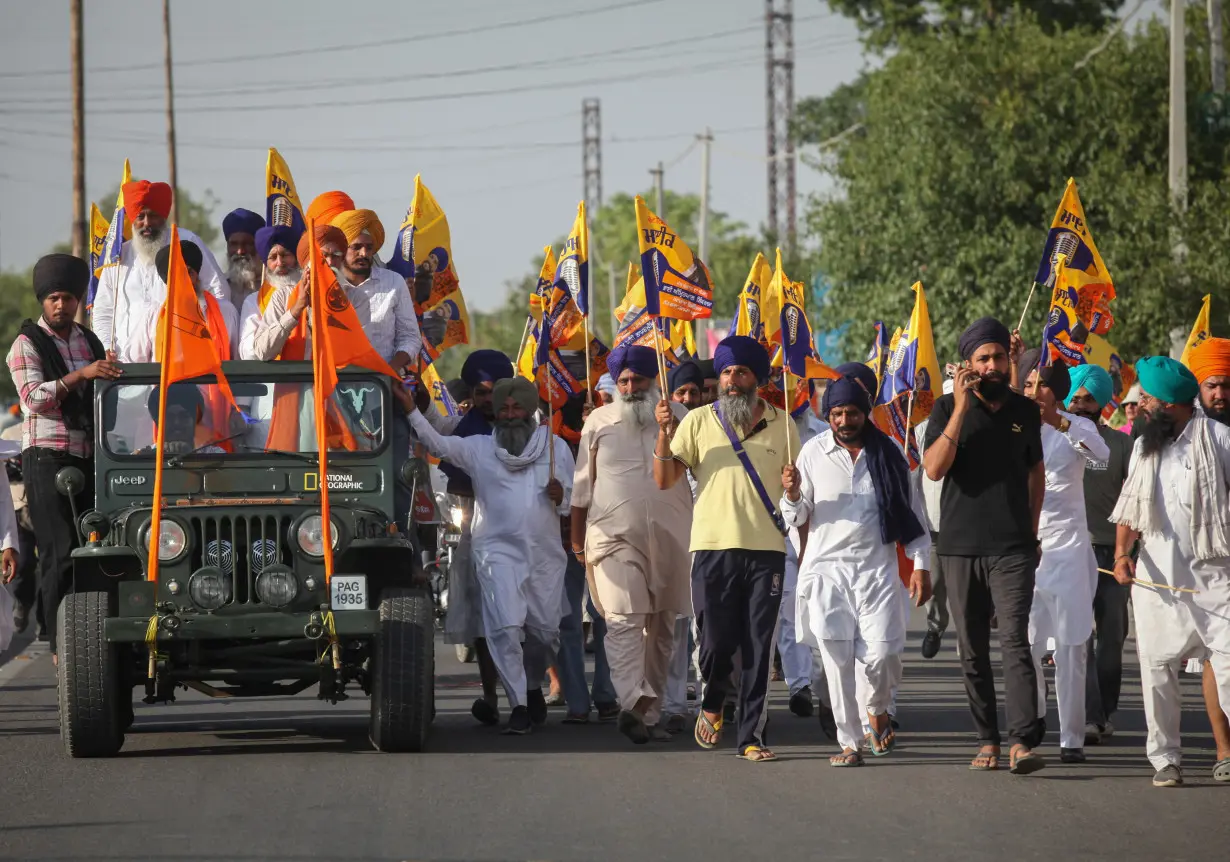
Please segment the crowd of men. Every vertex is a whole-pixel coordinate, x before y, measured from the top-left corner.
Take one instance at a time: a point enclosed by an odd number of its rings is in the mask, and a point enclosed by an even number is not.
[[[712,360],[684,362],[665,376],[653,348],[623,345],[610,352],[604,384],[548,412],[534,383],[517,375],[508,356],[488,348],[472,351],[452,388],[466,409],[449,418],[436,411],[425,388],[393,387],[398,411],[390,433],[397,458],[409,458],[412,439],[443,461],[448,491],[464,502],[463,537],[452,568],[445,640],[475,646],[484,691],[471,708],[476,720],[519,736],[548,720],[544,680],[553,666],[571,724],[611,720],[633,744],[667,741],[690,725],[697,745],[713,750],[731,726],[738,755],[749,762],[770,762],[768,691],[777,653],[796,716],[819,714],[821,730],[840,746],[829,763],[848,768],[892,753],[910,607],[928,605],[922,656],[935,657],[952,622],[978,745],[969,768],[1027,774],[1042,769],[1048,693],[1044,667],[1054,666],[1060,761],[1074,764],[1114,732],[1129,619],[1134,619],[1154,785],[1182,784],[1179,674],[1188,660],[1203,661],[1203,691],[1217,747],[1216,780],[1230,781],[1230,342],[1209,338],[1186,365],[1161,355],[1137,362],[1138,390],[1124,401],[1129,424],[1117,430],[1100,420],[1114,385],[1101,367],[1048,364],[997,320],[983,317],[960,335],[960,359],[918,434],[923,463],[913,471],[899,446],[875,424],[876,372],[859,362],[840,366],[810,411],[795,419],[760,396],[771,374],[768,352],[757,339],[731,335],[716,347]],[[121,378],[125,364],[155,359],[166,287],[171,191],[164,183],[138,182],[123,188],[132,232],[119,265],[103,271],[90,328],[73,322],[90,278],[87,263],[67,255],[47,255],[33,269],[42,316],[24,324],[7,357],[22,406],[22,469],[39,562],[37,610],[28,583],[18,593],[18,626],[39,614],[56,652],[56,609],[71,581],[69,553],[76,540],[71,501],[54,491],[54,474],[71,463],[91,478],[93,381]],[[287,359],[287,345],[309,305],[304,285],[310,238],[238,209],[225,218],[226,270],[194,235],[181,230],[182,253],[220,359]],[[315,237],[380,356],[406,377],[422,343],[414,305],[416,273],[390,271],[377,258],[386,235],[376,215],[331,191],[311,203]],[[20,571],[16,520],[0,496],[0,543],[6,580]],[[1007,727],[1000,729],[991,656],[993,630],[1001,650]],[[597,673],[587,685],[583,619],[591,617]],[[398,487],[397,521],[408,526],[409,489]],[[688,703],[691,668],[699,683],[695,716]],[[93,493],[88,481],[75,506],[90,509]]]

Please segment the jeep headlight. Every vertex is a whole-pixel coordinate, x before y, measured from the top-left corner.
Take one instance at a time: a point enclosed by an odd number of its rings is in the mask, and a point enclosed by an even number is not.
[[[324,553],[323,534],[323,523],[321,515],[308,515],[299,522],[295,536],[298,545],[302,552],[311,557],[322,557]],[[340,526],[336,519],[331,519],[331,543],[334,550],[338,550],[340,539]]]
[[[173,519],[163,518],[159,526],[158,549],[158,558],[160,562],[170,563],[178,559],[185,553],[187,547],[187,535],[182,525]],[[148,554],[150,550],[152,521],[145,526],[142,535],[142,548]]]

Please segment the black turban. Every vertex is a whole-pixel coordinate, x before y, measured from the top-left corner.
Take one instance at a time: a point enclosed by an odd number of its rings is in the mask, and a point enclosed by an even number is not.
[[[703,372],[697,363],[693,361],[684,361],[669,372],[668,383],[671,394],[689,383],[695,384],[697,388],[703,391],[705,378]]]
[[[873,404],[878,395],[878,382],[875,372],[865,363],[852,362],[842,364],[835,369],[837,373],[845,376],[852,377],[862,385],[869,395]]]
[[[194,413],[204,412],[204,399],[199,387],[195,384],[179,382],[168,387],[167,407],[178,406]],[[151,393],[147,400],[147,406],[150,417],[156,421],[159,413],[160,397],[159,390],[156,386]]]
[[[1061,406],[1066,400],[1071,390],[1071,381],[1067,364],[1057,363],[1038,369],[1040,379],[1051,391]]]
[[[472,390],[469,384],[461,378],[454,378],[446,383],[446,388],[449,394],[455,402],[459,403],[472,398]]]
[[[1010,348],[1011,336],[1006,326],[996,319],[990,316],[981,318],[973,323],[964,331],[959,340],[959,352],[963,360],[969,360],[978,348],[989,343],[1000,344],[1006,351]]]
[[[713,359],[698,359],[693,361],[700,370],[705,380],[717,379],[718,375],[715,370]]]
[[[36,296],[40,303],[53,293],[60,292],[68,292],[79,300],[83,297],[90,281],[90,271],[88,263],[82,259],[69,254],[57,253],[44,256],[37,261],[33,269],[33,285]]]
[[[203,254],[199,246],[188,240],[181,240],[180,243],[182,256],[187,269],[200,273],[203,261]],[[156,270],[164,283],[168,281],[169,263],[171,249],[169,245],[157,251],[155,259]]]

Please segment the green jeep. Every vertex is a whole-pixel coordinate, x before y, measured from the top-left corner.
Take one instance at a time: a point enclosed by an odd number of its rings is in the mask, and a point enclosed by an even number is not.
[[[173,385],[167,398],[163,483],[163,518],[156,542],[149,536],[155,475],[154,437],[160,365],[126,364],[121,380],[97,383],[95,413],[95,509],[75,513],[83,544],[73,552],[73,587],[59,611],[59,705],[61,738],[71,757],[110,756],[119,751],[133,719],[133,688],[143,688],[145,703],[170,702],[178,685],[215,697],[293,695],[317,685],[319,698],[336,704],[352,681],[371,697],[369,739],[381,751],[422,751],[433,717],[434,652],[432,599],[423,584],[416,551],[394,523],[395,462],[386,423],[394,414],[388,379],[359,369],[344,369],[328,407],[329,482],[335,574],[325,583],[320,485],[310,362],[226,362],[223,367],[240,413],[224,402],[212,377]],[[58,473],[56,487],[71,498],[85,486],[86,476],[71,466]],[[157,581],[147,579],[150,546],[160,555]]]

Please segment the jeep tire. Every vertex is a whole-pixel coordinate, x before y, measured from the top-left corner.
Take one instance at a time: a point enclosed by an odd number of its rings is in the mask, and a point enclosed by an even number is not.
[[[380,628],[373,645],[371,668],[370,740],[376,749],[385,752],[416,752],[424,750],[434,711],[434,616],[432,599],[426,589],[385,589],[382,594],[379,609]]]
[[[104,622],[110,614],[110,599],[106,592],[69,593],[64,599],[58,615],[59,666],[58,671],[58,688],[60,735],[67,754],[72,758],[113,756],[120,750],[124,740],[124,730],[119,703],[121,695],[118,648],[104,640]]]

